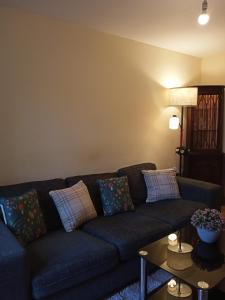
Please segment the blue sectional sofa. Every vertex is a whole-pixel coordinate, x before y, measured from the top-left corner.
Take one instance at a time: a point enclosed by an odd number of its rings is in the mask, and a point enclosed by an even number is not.
[[[206,206],[220,208],[222,197],[222,190],[220,186],[195,180],[178,177],[179,187],[183,200],[166,200],[152,204],[145,204],[147,193],[143,176],[140,170],[147,169],[156,169],[155,165],[151,163],[145,163],[120,169],[115,173],[76,176],[64,179],[55,179],[0,187],[0,197],[15,196],[23,193],[33,188],[37,190],[41,206],[48,231],[46,235],[30,244],[24,249],[4,224],[0,220],[0,296],[2,300],[23,300],[32,299],[55,300],[88,300],[101,299],[123,287],[138,278],[139,270],[138,249],[143,246],[181,227],[189,222],[190,217],[195,210]],[[74,232],[66,233],[63,228],[57,211],[53,202],[49,195],[49,191],[71,186],[82,179],[87,186],[99,217],[88,222]],[[123,213],[108,217],[103,217],[99,190],[96,180],[124,175],[128,177],[131,196],[135,206],[135,211]]]

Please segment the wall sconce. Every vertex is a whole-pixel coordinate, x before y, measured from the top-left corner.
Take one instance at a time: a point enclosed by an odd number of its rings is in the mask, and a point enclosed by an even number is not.
[[[169,122],[169,129],[176,130],[178,129],[180,125],[180,121],[178,117],[176,116],[178,115],[172,115],[174,116],[170,117]]]

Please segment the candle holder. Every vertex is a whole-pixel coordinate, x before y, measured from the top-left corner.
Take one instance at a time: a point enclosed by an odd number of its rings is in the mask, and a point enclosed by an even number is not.
[[[173,233],[169,235],[168,238],[168,244],[173,247],[173,246],[177,246],[177,234]]]
[[[189,268],[193,265],[193,263],[190,252],[185,253],[183,252],[174,252],[169,250],[169,247],[167,250],[167,258],[166,262],[168,266],[174,270],[180,271],[181,270],[185,270]]]
[[[175,279],[171,279],[168,283],[167,286],[167,291],[171,296],[181,298],[192,299],[191,294],[192,296],[192,290],[190,286],[184,283],[181,283],[180,280],[176,281]]]
[[[190,244],[182,242],[182,234],[180,230],[179,233],[179,239],[177,238],[177,234],[175,233],[169,235],[168,238],[168,249],[173,252],[182,253],[188,253],[192,252],[193,248]],[[175,237],[176,235],[176,239],[175,241]]]

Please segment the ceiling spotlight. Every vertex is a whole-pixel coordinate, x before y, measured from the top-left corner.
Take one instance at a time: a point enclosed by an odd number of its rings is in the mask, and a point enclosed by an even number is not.
[[[210,18],[207,12],[208,5],[207,0],[203,0],[202,5],[202,11],[198,18],[198,23],[201,25],[205,25],[209,22],[209,18]]]

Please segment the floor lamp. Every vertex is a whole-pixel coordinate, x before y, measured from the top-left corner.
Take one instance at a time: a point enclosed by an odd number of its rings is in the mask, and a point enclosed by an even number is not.
[[[169,128],[175,130],[179,129],[180,127],[180,145],[176,148],[176,152],[179,156],[179,173],[182,177],[183,173],[183,157],[187,151],[187,150],[183,143],[184,125],[184,111],[185,107],[197,106],[197,102],[198,90],[196,87],[188,87],[186,88],[174,88],[170,89],[169,106],[177,106],[181,108],[180,118],[176,115],[174,115],[170,118],[169,123]]]

